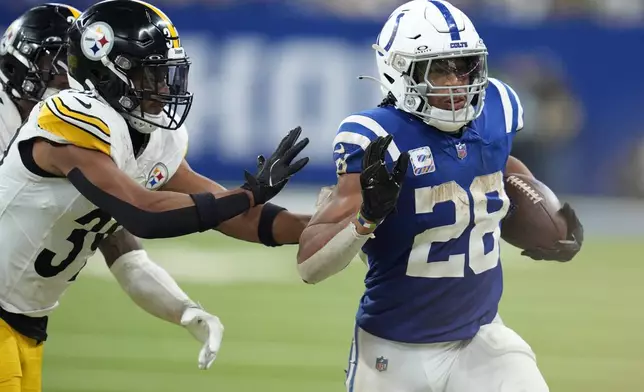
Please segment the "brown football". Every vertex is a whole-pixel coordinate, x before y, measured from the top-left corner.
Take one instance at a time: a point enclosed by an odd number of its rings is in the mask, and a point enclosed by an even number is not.
[[[543,183],[529,176],[521,174],[509,174],[504,177],[505,189],[511,203],[510,209],[501,226],[501,237],[509,243],[521,249],[552,248],[557,241],[566,239],[567,233],[567,226],[564,216],[560,213],[561,203],[553,192]]]

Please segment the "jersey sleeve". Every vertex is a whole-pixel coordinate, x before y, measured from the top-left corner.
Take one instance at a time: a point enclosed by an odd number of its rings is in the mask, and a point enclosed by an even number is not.
[[[80,94],[60,93],[49,98],[42,103],[37,118],[37,124],[42,136],[60,144],[71,144],[79,147],[98,151],[110,156],[112,155],[111,130],[108,124],[100,114],[103,104],[90,96]]]
[[[343,120],[339,127],[333,142],[333,157],[336,167],[336,173],[339,175],[349,173],[360,173],[362,170],[362,161],[365,150],[371,142],[375,140],[378,136],[387,136],[389,133],[374,119],[365,115],[358,114],[350,116]],[[398,159],[400,152],[395,142],[395,137],[388,147],[385,162],[390,163]]]
[[[498,91],[501,101],[505,118],[506,133],[510,133],[514,134],[524,128],[524,114],[522,105],[518,95],[509,85],[497,79],[490,78],[489,81]]]

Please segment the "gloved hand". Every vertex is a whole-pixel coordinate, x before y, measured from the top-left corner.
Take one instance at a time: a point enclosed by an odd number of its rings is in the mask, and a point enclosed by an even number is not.
[[[361,216],[368,221],[374,223],[379,223],[390,213],[395,209],[400,191],[402,186],[409,163],[409,152],[402,152],[390,174],[385,165],[385,155],[388,146],[393,138],[390,134],[387,137],[379,137],[368,145],[364,154],[360,179],[363,201],[360,212]]]
[[[198,359],[199,369],[204,370],[210,368],[216,357],[220,347],[223,336],[224,328],[218,317],[210,314],[201,308],[197,307],[189,307],[184,312],[181,319],[181,325],[185,327],[203,346],[200,351]]]
[[[246,182],[240,187],[249,191],[253,194],[254,205],[264,204],[278,194],[286,184],[291,176],[302,169],[309,161],[308,157],[302,158],[292,164],[293,159],[309,144],[309,139],[305,138],[296,144],[295,143],[301,134],[302,130],[300,126],[290,131],[282,140],[273,154],[266,160],[262,154],[257,158],[257,174],[253,176],[246,170],[245,175]]]
[[[521,254],[536,260],[548,260],[564,262],[570,261],[580,250],[582,245],[584,236],[583,227],[575,212],[569,204],[565,203],[560,211],[563,215],[566,221],[568,229],[567,239],[558,242],[554,247],[549,249],[543,248],[524,250]]]

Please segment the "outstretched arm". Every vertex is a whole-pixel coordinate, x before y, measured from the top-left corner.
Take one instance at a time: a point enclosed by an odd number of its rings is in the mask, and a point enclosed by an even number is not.
[[[109,214],[132,233],[142,238],[156,238],[175,237],[211,229],[259,204],[263,204],[278,193],[290,177],[306,165],[308,158],[301,159],[292,164],[292,160],[301,152],[308,142],[306,138],[295,144],[301,133],[300,127],[290,131],[267,162],[263,162],[256,177],[246,172],[246,181],[241,188],[231,191],[218,192],[217,196],[210,192],[188,194],[180,192],[160,191],[147,191],[116,166],[110,154],[110,145],[104,142],[94,149],[68,144],[63,145],[38,139],[34,144],[33,157],[40,169],[59,177],[66,177],[83,196]]]
[[[209,193],[194,194],[190,195],[173,192],[149,191],[133,180],[125,173],[117,167],[112,158],[103,153],[71,145],[58,145],[38,139],[34,144],[33,152],[35,161],[40,168],[56,176],[67,178],[83,196],[109,214],[131,233],[143,238],[163,238],[180,236],[210,229],[250,208],[253,202],[253,193],[244,189],[238,189],[215,196]]]
[[[375,227],[371,228],[364,227],[357,220],[357,215],[362,203],[362,198],[359,178],[359,174],[343,174],[338,180],[338,184],[323,206],[313,217],[300,238],[300,243],[297,256],[298,272],[305,283],[315,284],[343,270],[357,254],[370,237]]]
[[[154,316],[172,323],[186,327],[193,336],[203,344],[198,360],[200,369],[208,369],[215,359],[220,346],[224,330],[219,318],[206,312],[187,295],[167,272],[149,258],[140,241],[126,230],[122,229],[117,231],[106,238],[99,244],[99,248],[105,259],[107,265],[123,290],[141,309]]]
[[[394,166],[392,173],[388,172],[385,165],[385,151],[392,140],[391,136],[377,138],[366,147],[362,161],[361,173],[341,174],[333,192],[314,217],[302,235],[297,258],[299,274],[306,283],[317,283],[343,270],[351,261],[372,235],[377,226],[395,207],[408,165],[409,159],[408,153],[402,153]]]
[[[285,244],[298,244],[299,237],[312,216],[306,215],[294,214],[281,207],[268,203],[266,204],[258,205],[235,217],[220,224],[215,229],[231,237],[250,242],[262,243],[268,246],[273,246]],[[209,192],[216,195],[227,191],[223,186],[197,173],[191,169],[188,163],[184,160],[177,171],[164,187],[163,190],[189,194],[203,192]]]

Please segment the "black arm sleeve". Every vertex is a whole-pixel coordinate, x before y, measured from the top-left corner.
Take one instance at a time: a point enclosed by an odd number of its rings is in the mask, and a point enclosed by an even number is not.
[[[77,190],[91,202],[109,214],[120,224],[132,234],[141,238],[165,238],[181,236],[197,232],[201,232],[215,228],[224,221],[232,218],[250,209],[250,198],[244,193],[234,194],[217,199],[210,193],[190,194],[195,204],[194,206],[159,212],[153,212],[142,210],[105,192],[90,182],[78,168],[74,168],[68,173],[67,177]]]

